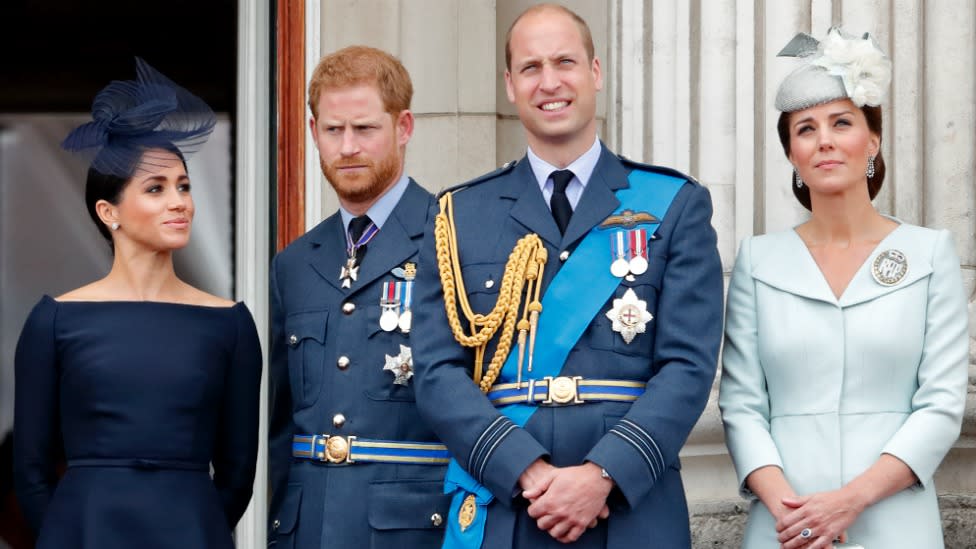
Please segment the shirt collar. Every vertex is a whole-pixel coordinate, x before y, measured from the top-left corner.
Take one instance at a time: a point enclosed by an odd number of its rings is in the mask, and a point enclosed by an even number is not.
[[[405,192],[409,182],[409,177],[404,173],[394,186],[387,190],[366,212],[372,222],[380,229],[381,229]],[[348,232],[349,223],[355,216],[340,205],[339,211],[345,231]]]
[[[591,176],[599,159],[601,151],[601,146],[598,136],[591,147],[564,169],[571,170],[584,189]],[[527,155],[531,167],[540,188],[544,190],[552,172],[560,169],[540,158],[528,146]]]

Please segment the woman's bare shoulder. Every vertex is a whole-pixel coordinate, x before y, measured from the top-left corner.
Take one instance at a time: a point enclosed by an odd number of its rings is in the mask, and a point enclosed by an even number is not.
[[[107,301],[115,299],[115,297],[102,279],[69,291],[53,299],[60,302],[69,301]]]
[[[233,307],[237,302],[230,300],[209,293],[189,285],[185,286],[185,302],[189,304],[212,307]]]

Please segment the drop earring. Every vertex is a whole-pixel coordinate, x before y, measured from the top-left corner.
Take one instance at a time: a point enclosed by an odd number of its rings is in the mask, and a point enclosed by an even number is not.
[[[799,189],[803,188],[804,184],[804,183],[797,169],[795,168],[794,167],[795,184],[797,189]]]
[[[875,156],[869,156],[868,159],[866,171],[866,176],[869,180],[874,177],[876,172],[875,161]]]

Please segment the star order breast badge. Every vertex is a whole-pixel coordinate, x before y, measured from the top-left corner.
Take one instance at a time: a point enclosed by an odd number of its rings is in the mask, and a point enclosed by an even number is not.
[[[612,330],[621,334],[626,345],[630,343],[638,333],[644,333],[646,329],[646,324],[653,319],[653,315],[648,311],[646,301],[639,299],[633,289],[629,288],[621,298],[613,300],[613,308],[606,313],[606,317],[612,321]]]
[[[413,375],[412,353],[410,348],[404,345],[400,345],[400,352],[397,356],[385,355],[385,364],[383,370],[390,371],[395,375],[393,384],[406,386]]]

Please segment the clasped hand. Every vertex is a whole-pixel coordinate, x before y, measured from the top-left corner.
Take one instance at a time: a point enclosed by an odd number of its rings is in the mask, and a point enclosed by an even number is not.
[[[831,548],[835,539],[846,541],[846,531],[856,519],[862,510],[854,499],[842,490],[834,490],[800,497],[791,497],[783,498],[782,502],[787,509],[776,523],[778,538],[782,549],[818,549]],[[803,538],[800,533],[809,528],[809,537]]]
[[[538,459],[519,478],[523,496],[529,501],[528,514],[537,521],[537,526],[562,543],[570,543],[576,541],[586,529],[596,526],[598,519],[605,519],[610,515],[606,500],[613,486],[613,481],[602,477],[600,468],[592,462],[577,466],[559,468]]]

